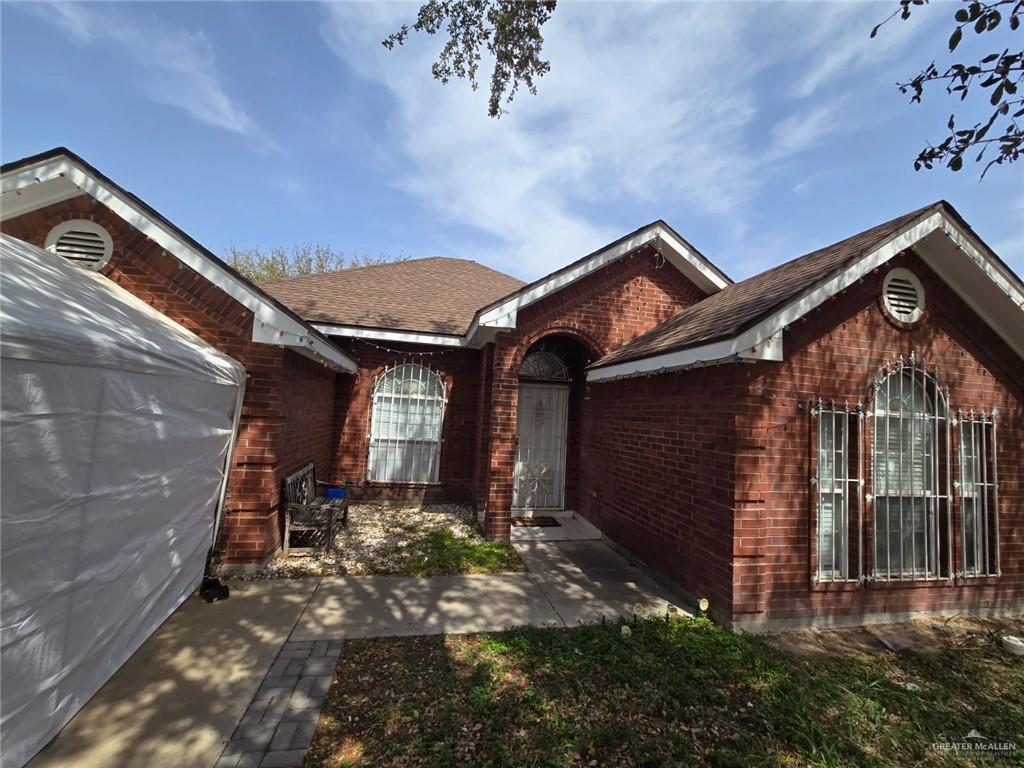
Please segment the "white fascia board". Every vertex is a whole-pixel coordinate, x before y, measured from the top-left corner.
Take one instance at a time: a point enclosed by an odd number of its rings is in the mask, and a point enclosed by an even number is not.
[[[680,241],[660,225],[653,225],[641,231],[632,237],[600,251],[571,269],[553,275],[530,288],[518,292],[499,304],[479,314],[474,326],[488,326],[515,327],[515,318],[517,311],[577,281],[649,243],[659,239],[671,249],[670,259],[675,266],[707,293],[716,292],[728,284],[711,270]]]
[[[729,285],[681,241],[662,225],[651,225],[627,240],[600,251],[571,269],[553,275],[530,288],[519,291],[493,307],[477,312],[467,332],[462,337],[368,328],[341,324],[313,323],[314,327],[325,334],[359,338],[445,346],[456,346],[478,348],[493,340],[495,332],[516,328],[518,311],[598,270],[648,243],[659,240],[667,246],[666,259],[709,295]]]
[[[328,336],[338,336],[415,344],[431,345],[455,347],[467,347],[466,337],[462,336],[457,336],[408,331],[365,328],[366,327],[339,324],[311,323],[312,327],[321,333]]]
[[[252,287],[178,237],[171,229],[148,215],[116,190],[105,185],[67,157],[56,157],[32,166],[14,171],[4,176],[0,190],[4,193],[64,176],[78,190],[88,194],[181,261],[254,313],[255,319],[283,332],[281,339],[271,343],[299,349],[305,354],[321,358],[341,370],[354,374],[359,369],[352,360],[332,346],[317,339],[312,339],[312,344],[298,341],[299,337],[309,337],[309,329],[270,302]],[[258,322],[254,322],[254,341],[269,343],[257,338],[255,332]]]
[[[358,367],[353,361],[330,345],[312,335],[309,330],[305,329],[298,333],[281,329],[254,316],[252,338],[254,342],[291,349],[296,352],[324,365],[333,370],[351,374],[357,373]],[[328,355],[340,356],[350,364],[346,365]]]
[[[388,342],[395,342],[436,346],[478,349],[495,340],[497,333],[515,327],[515,314],[503,318],[500,325],[480,326],[475,320],[466,335],[454,335],[434,334],[423,332],[382,329],[342,324],[312,322],[311,326],[324,335]]]
[[[792,301],[742,334],[742,338],[753,348],[770,338],[782,334],[789,325],[803,317],[834,296],[942,226],[945,218],[941,213],[936,212],[893,237],[832,278],[818,285],[815,289]]]
[[[589,370],[586,376],[588,382],[600,382],[662,373],[731,362],[758,360],[782,360],[782,342],[780,334],[753,350],[744,335],[699,346]]]
[[[587,374],[587,381],[598,381],[640,375],[737,359],[782,361],[783,357],[783,336],[788,326],[808,314],[829,299],[937,230],[943,230],[1015,304],[1024,311],[1024,296],[999,264],[986,256],[981,248],[968,233],[946,215],[937,211],[893,237],[832,278],[808,293],[787,304],[767,318],[733,338],[698,347],[671,352],[656,356],[591,370]]]
[[[1019,307],[1024,309],[1024,293],[1018,288],[1015,280],[1007,272],[1007,268],[985,255],[983,246],[969,233],[961,229],[958,224],[943,216],[945,224],[945,233],[997,286],[1003,292]]]
[[[791,302],[744,334],[751,346],[756,346],[776,335],[780,335],[789,325],[815,309],[833,296],[841,292],[903,251],[911,247],[938,230],[942,230],[1018,307],[1024,310],[1024,295],[1007,275],[1001,265],[986,256],[980,247],[976,247],[970,235],[962,230],[959,225],[944,213],[936,212],[892,238],[813,291]]]
[[[28,212],[64,201],[81,194],[81,190],[65,178],[59,175],[44,181],[36,181],[36,177],[30,178],[24,186],[13,186],[8,189],[8,179],[4,178],[4,188],[0,196],[0,221],[6,221]]]
[[[677,263],[673,260],[676,267],[708,294],[715,293],[730,284],[706,265],[703,260],[695,254],[681,241],[670,232],[659,225],[654,234],[673,251],[675,255],[685,263]],[[698,276],[691,275],[691,270],[696,270]]]

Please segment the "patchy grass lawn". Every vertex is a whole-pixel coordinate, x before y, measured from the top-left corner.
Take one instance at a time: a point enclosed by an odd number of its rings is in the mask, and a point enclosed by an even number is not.
[[[418,576],[430,576],[450,574],[493,573],[525,570],[525,566],[511,546],[507,543],[457,536],[451,529],[433,529],[413,533],[404,551],[404,563],[401,569],[404,574]]]
[[[638,623],[626,638],[618,625],[598,625],[566,630],[524,628],[496,634],[348,641],[313,744],[306,757],[305,767],[384,766],[880,766],[1024,764],[1024,662],[1002,651],[991,636],[961,648],[941,648],[934,655],[876,650],[826,660],[783,651],[778,643],[755,637],[735,635],[705,620],[652,618]],[[991,757],[944,753],[934,743],[959,741],[973,729],[996,741],[1016,741],[1023,750],[999,763]],[[909,681],[921,686],[916,692],[903,687]]]
[[[484,540],[471,507],[457,504],[429,504],[407,507],[362,503],[350,505],[348,525],[336,531],[334,554],[274,559],[250,578],[261,578],[348,575],[393,575],[424,576],[525,571],[525,566],[509,544]]]

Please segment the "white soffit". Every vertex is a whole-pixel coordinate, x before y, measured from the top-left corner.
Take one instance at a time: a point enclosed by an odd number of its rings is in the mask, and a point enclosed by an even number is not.
[[[922,258],[1018,354],[1024,357],[1024,295],[1013,276],[1000,264],[986,255],[984,246],[945,213],[937,211],[893,237],[849,267],[809,292],[793,300],[753,327],[730,339],[594,369],[587,371],[587,381],[604,381],[737,360],[783,360],[783,337],[788,326],[908,248],[915,246]]]
[[[96,178],[64,154],[4,174],[0,183],[0,221],[86,193],[254,313],[253,341],[291,348],[338,371],[354,373],[359,369],[354,362],[331,344],[312,335],[309,327],[278,307],[252,285],[241,279],[182,239],[168,226],[151,216],[115,187]]]
[[[423,332],[392,330],[340,324],[320,323],[315,322],[310,324],[319,332],[325,335],[416,344],[461,347],[467,346],[466,338],[462,336],[435,334]]]

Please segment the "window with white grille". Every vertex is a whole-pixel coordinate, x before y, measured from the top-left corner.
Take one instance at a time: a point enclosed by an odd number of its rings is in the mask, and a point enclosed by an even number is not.
[[[860,490],[860,439],[864,415],[859,407],[852,409],[847,405],[839,407],[834,403],[828,405],[819,401],[811,412],[817,421],[817,441],[816,474],[813,480],[816,492],[816,512],[815,581],[832,581],[859,580],[862,574],[863,548],[863,513]]]
[[[386,370],[375,382],[372,412],[368,472],[368,480],[376,482],[395,482],[426,483],[437,482],[445,397],[444,386],[437,373],[422,365],[405,363]]]
[[[883,301],[888,312],[897,320],[910,323],[916,322],[923,315],[924,305],[924,290],[920,281],[914,273],[904,268],[894,268],[888,272],[883,282]]]
[[[996,413],[957,413],[951,419],[947,393],[941,390],[935,377],[912,355],[886,368],[874,383],[871,407],[816,403],[810,411],[817,424],[812,434],[815,440],[811,578],[813,582],[931,580],[1000,575],[999,493]],[[954,542],[954,497],[959,504],[958,544]],[[865,478],[863,465],[870,460],[871,474]],[[860,458],[862,444],[866,458]]]
[[[933,376],[925,371],[912,356],[908,362],[903,361],[875,384],[872,435],[873,541],[873,578],[883,580],[939,578],[948,575],[949,550],[948,437],[949,426],[946,402]]]
[[[961,531],[962,576],[986,576],[999,574],[999,534],[996,444],[996,421],[993,415],[958,414],[959,428]]]
[[[50,231],[45,240],[44,247],[48,250],[59,255],[80,267],[92,270],[99,270],[109,261],[113,250],[113,243],[110,234],[100,225],[88,220],[71,220],[59,224]]]

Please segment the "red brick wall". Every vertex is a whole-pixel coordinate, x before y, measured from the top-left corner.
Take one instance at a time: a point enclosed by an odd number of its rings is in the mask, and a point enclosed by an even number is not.
[[[1024,362],[995,337],[957,296],[911,254],[892,263],[913,268],[925,285],[927,312],[912,328],[889,321],[878,303],[885,267],[785,331],[786,361],[724,366],[590,385],[584,429],[584,495],[580,510],[610,536],[676,579],[689,593],[708,596],[717,615],[739,622],[815,620],[870,614],[1018,606],[1024,599]],[[811,585],[813,530],[811,522],[812,423],[808,408],[812,401],[863,402],[880,369],[912,351],[938,372],[939,385],[948,388],[952,408],[1000,413],[998,451],[1002,578],[951,583]],[[959,503],[954,503],[954,552],[959,553]],[[871,492],[867,440],[863,447],[867,492]],[[950,464],[957,471],[956,437]],[[962,567],[954,554],[954,572]]]
[[[91,219],[104,226],[113,237],[113,256],[103,271],[112,280],[244,365],[249,375],[236,448],[232,458],[225,512],[218,549],[218,559],[226,564],[259,561],[274,552],[280,544],[279,494],[282,474],[311,457],[303,452],[315,448],[317,461],[327,466],[322,444],[314,447],[295,437],[307,429],[317,435],[312,441],[322,443],[324,431],[333,411],[333,374],[317,373],[319,384],[307,384],[296,368],[283,369],[284,354],[280,348],[251,342],[253,313],[90,197],[83,195],[4,222],[2,231],[41,247],[49,231],[60,222],[77,218]],[[317,399],[320,405],[288,403],[289,412],[282,397],[282,380]],[[291,439],[283,434],[283,427],[290,418],[297,419],[288,429]]]
[[[741,460],[739,470],[747,479],[756,499],[750,527],[736,531],[743,547],[734,564],[735,616],[738,620],[818,619],[842,615],[1017,606],[1024,601],[1024,363],[990,331],[964,303],[916,257],[907,254],[891,263],[911,268],[921,279],[926,291],[926,315],[910,328],[890,322],[878,303],[886,266],[789,329],[785,337],[786,361],[744,367],[750,390],[744,409],[753,433],[764,447],[756,460]],[[819,398],[872,406],[866,395],[880,368],[914,352],[930,370],[937,368],[938,385],[949,390],[951,408],[999,413],[998,450],[1002,577],[957,583],[919,584],[810,585],[812,543],[810,479],[813,430],[806,404]],[[866,420],[863,454],[866,491],[870,492],[870,420]],[[954,572],[959,570],[959,502],[954,490]],[[956,432],[954,428],[952,466],[957,473]],[[866,505],[867,523],[870,528],[870,505]],[[870,563],[869,538],[864,546]]]
[[[300,469],[311,460],[315,462],[316,479],[326,481],[333,480],[334,451],[336,438],[335,421],[336,374],[324,365],[288,349],[284,354],[282,387],[285,394],[283,401],[284,423],[283,430],[282,473],[286,476]]]
[[[513,476],[516,447],[518,388],[518,371],[523,357],[534,342],[548,335],[558,334],[575,338],[596,359],[702,297],[701,291],[673,267],[658,259],[652,247],[645,247],[518,312],[517,329],[499,336],[495,344],[489,398],[490,423],[485,439],[488,464],[483,470],[487,482],[481,482],[477,502],[486,512],[486,534],[495,539],[508,537],[513,491]],[[573,470],[578,463],[581,446],[576,435],[569,434],[570,449],[577,454],[568,456],[568,466]]]
[[[737,432],[738,407],[743,390],[731,365],[665,375],[589,384],[583,432],[581,513],[612,539],[668,575],[693,596],[709,598],[714,614],[729,619],[731,602],[732,525],[735,508],[735,454],[743,446]]]
[[[472,502],[476,452],[476,432],[481,350],[416,346],[389,342],[386,346],[397,351],[389,352],[362,341],[347,340],[342,342],[347,352],[359,365],[359,374],[343,384],[337,400],[336,420],[340,427],[335,448],[334,474],[337,479],[354,482],[353,499],[399,502],[439,501],[450,502]],[[440,456],[439,484],[370,483],[366,480],[374,382],[387,367],[406,362],[423,364],[438,372],[445,386],[446,396]],[[414,354],[425,351],[438,353],[430,356]]]

